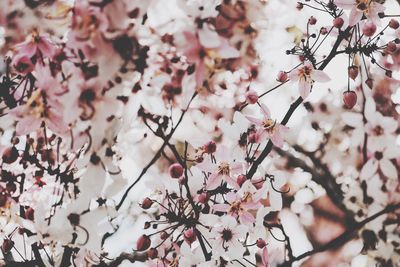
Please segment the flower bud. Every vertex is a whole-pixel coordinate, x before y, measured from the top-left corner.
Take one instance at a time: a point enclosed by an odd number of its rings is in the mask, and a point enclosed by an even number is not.
[[[315,25],[317,21],[317,19],[315,17],[311,16],[308,21],[310,25]]]
[[[371,89],[373,88],[373,79],[372,78],[368,78],[365,82],[367,86]]]
[[[157,249],[153,248],[152,248],[148,250],[147,253],[148,258],[153,259],[157,258],[158,254],[158,253]]]
[[[29,207],[25,212],[25,217],[24,215],[25,219],[33,221],[34,219],[34,209],[31,207]]]
[[[387,46],[387,50],[391,53],[395,52],[397,49],[397,45],[393,42],[392,41],[388,43]]]
[[[181,177],[183,174],[183,168],[179,163],[175,163],[171,165],[170,164],[169,170],[169,174],[171,177],[176,179]]]
[[[192,229],[194,228],[191,228],[187,230],[184,233],[184,239],[188,244],[192,244],[196,239],[196,235],[194,230]]]
[[[263,239],[259,238],[256,242],[257,247],[261,249],[265,247],[266,245],[266,243]]]
[[[282,71],[281,70],[278,74],[277,79],[278,82],[286,82],[288,78],[288,74],[286,72]]]
[[[246,92],[245,97],[246,95],[246,100],[249,104],[253,104],[257,103],[258,99],[258,94],[253,90],[248,90],[250,91]]]
[[[8,239],[4,239],[3,241],[2,248],[3,253],[7,253],[11,251],[11,250],[14,246],[14,242],[12,240]]]
[[[141,206],[143,209],[148,209],[152,206],[153,202],[150,198],[145,198],[142,203]]]
[[[168,233],[163,231],[163,232],[160,233],[160,239],[165,240],[167,239],[169,235],[168,234]]]
[[[333,22],[333,26],[339,29],[343,26],[344,22],[344,20],[340,17],[338,17],[334,19]]]
[[[19,155],[18,151],[14,146],[6,148],[3,152],[2,159],[4,163],[10,164],[14,162],[18,159]]]
[[[209,198],[207,193],[204,192],[202,193],[198,196],[198,201],[203,204],[204,204],[208,201],[208,197]]]
[[[243,184],[247,179],[248,178],[244,175],[242,174],[238,176],[237,179],[237,184],[241,187]]]
[[[370,37],[374,35],[376,31],[377,28],[375,24],[371,22],[367,22],[363,27],[362,31],[365,36]]]
[[[389,27],[393,29],[398,29],[399,27],[399,22],[397,20],[393,19],[391,19],[389,23]]]
[[[345,91],[343,95],[343,99],[345,106],[349,109],[353,108],[357,102],[357,94],[353,91]]]
[[[137,240],[136,245],[138,251],[143,251],[147,250],[150,246],[151,245],[151,241],[149,237],[147,235],[143,235]]]
[[[206,153],[211,154],[215,152],[216,150],[216,143],[213,141],[211,141],[209,142],[203,146],[203,148],[205,152]]]
[[[351,79],[354,80],[357,78],[359,72],[358,67],[353,65],[353,66],[348,67],[348,74]]]
[[[321,35],[326,35],[328,32],[327,28],[325,27],[321,27],[320,32]]]

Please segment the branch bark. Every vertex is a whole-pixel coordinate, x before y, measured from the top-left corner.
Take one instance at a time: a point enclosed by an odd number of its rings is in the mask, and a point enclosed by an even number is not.
[[[318,253],[337,248],[345,244],[351,240],[355,238],[357,231],[361,230],[366,224],[385,214],[393,212],[400,209],[400,203],[395,204],[391,204],[382,210],[367,218],[348,227],[348,229],[340,235],[324,245],[307,252],[306,252],[287,261],[282,264],[283,267],[287,267],[291,266],[295,262]]]

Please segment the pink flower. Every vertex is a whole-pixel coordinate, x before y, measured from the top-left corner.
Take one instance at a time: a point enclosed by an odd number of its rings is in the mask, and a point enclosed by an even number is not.
[[[233,177],[236,173],[237,174],[243,173],[244,169],[244,163],[236,162],[227,148],[223,146],[218,148],[215,156],[216,164],[214,164],[208,161],[204,161],[196,165],[199,169],[207,173],[211,173],[207,180],[206,187],[207,190],[212,190],[218,187],[221,183],[221,182],[225,181],[234,188],[239,188]]]
[[[298,68],[292,71],[289,75],[290,80],[295,81],[299,81],[299,91],[302,98],[305,99],[307,98],[311,91],[313,84],[315,81],[320,82],[326,82],[330,80],[330,78],[322,71],[315,69],[314,68],[310,62],[306,62],[301,68]]]
[[[353,26],[361,20],[364,15],[371,21],[375,24],[380,24],[380,19],[378,14],[384,11],[385,7],[381,4],[375,1],[367,0],[336,0],[335,3],[338,7],[345,9],[351,9],[349,17],[349,26]]]
[[[239,218],[240,222],[246,224],[251,224],[255,222],[255,217],[248,211],[252,210],[256,210],[262,206],[260,202],[259,202],[266,190],[257,190],[249,179],[242,186],[240,190],[236,193],[232,192],[228,193],[225,198],[227,203],[221,204],[215,204],[213,207],[214,210],[222,212],[226,212],[235,218]]]
[[[36,81],[35,85],[37,88],[31,95],[25,104],[17,107],[11,110],[9,113],[17,117],[18,122],[16,126],[16,131],[17,135],[25,135],[38,129],[43,124],[55,133],[62,134],[68,130],[68,127],[64,121],[63,114],[63,106],[57,99],[57,93],[59,93],[60,88],[55,78],[52,77],[48,67],[38,64],[35,69],[36,73]]]
[[[261,110],[263,114],[263,118],[261,119],[256,118],[249,116],[245,116],[248,120],[258,127],[256,134],[259,143],[266,138],[270,139],[273,144],[278,147],[283,147],[283,140],[282,133],[287,132],[289,128],[276,122],[276,120],[271,120],[270,112],[266,105],[261,104]]]
[[[16,115],[18,122],[16,128],[16,135],[25,135],[34,131],[41,127],[42,123],[51,130],[56,133],[61,134],[65,133],[68,129],[67,125],[64,123],[62,111],[62,104],[55,99],[47,98],[46,93],[42,90],[36,90],[24,105],[17,107],[10,111],[10,114]]]
[[[40,36],[37,32],[33,32],[29,40],[26,41],[15,46],[18,52],[18,56],[31,58],[33,56],[38,54],[42,57],[46,58],[51,57],[55,54],[56,50],[56,46],[51,42],[49,38],[42,36]]]
[[[204,79],[206,75],[207,64],[205,59],[206,57],[213,58],[220,58],[225,59],[232,58],[236,58],[240,56],[239,51],[230,45],[227,40],[221,37],[214,31],[212,31],[209,27],[205,27],[198,31],[198,35],[196,35],[191,32],[187,32],[187,31],[183,33],[186,40],[185,46],[188,47],[184,50],[184,54],[187,58],[190,63],[196,64],[195,70],[195,74],[196,82],[197,87],[201,87]]]
[[[242,200],[236,193],[232,192],[230,192],[225,197],[228,204],[215,204],[212,208],[216,211],[229,213],[228,214],[235,218],[239,218],[240,222],[244,224],[251,224],[255,222],[255,218],[254,217],[248,210],[249,210],[251,206],[244,202]]]

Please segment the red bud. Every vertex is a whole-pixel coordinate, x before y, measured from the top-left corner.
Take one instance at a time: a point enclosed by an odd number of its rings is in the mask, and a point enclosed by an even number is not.
[[[143,209],[148,209],[152,206],[153,202],[150,198],[145,198],[142,203],[141,206]]]
[[[397,20],[393,19],[391,19],[389,23],[389,27],[393,29],[398,29],[399,27],[399,22]]]
[[[340,29],[343,25],[344,24],[344,20],[340,17],[338,17],[334,19],[333,22],[333,26]]]
[[[258,94],[253,90],[248,90],[250,91],[246,92],[245,97],[246,95],[246,100],[249,104],[253,104],[257,103],[258,99]]]
[[[14,162],[18,159],[19,154],[17,149],[13,146],[14,147],[9,147],[4,150],[3,152],[2,159],[4,163],[10,164]]]
[[[343,95],[343,99],[345,106],[349,109],[353,108],[354,106],[357,102],[357,94],[353,91],[345,91]]]
[[[169,170],[169,174],[171,177],[176,179],[181,177],[183,174],[183,168],[179,163],[175,163],[171,165],[170,164]]]
[[[377,28],[375,24],[371,22],[367,22],[363,27],[362,31],[365,36],[370,37],[374,35],[376,31]]]
[[[259,238],[256,242],[257,247],[261,249],[265,247],[266,245],[266,243],[263,239]]]
[[[150,246],[151,245],[151,241],[149,237],[147,235],[143,235],[137,240],[136,245],[138,251],[143,251],[147,250]]]
[[[348,74],[351,79],[354,80],[357,78],[359,71],[357,66],[352,66],[348,67]]]

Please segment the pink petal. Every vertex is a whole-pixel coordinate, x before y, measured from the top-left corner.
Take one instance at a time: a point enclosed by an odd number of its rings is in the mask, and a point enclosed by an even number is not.
[[[271,140],[273,144],[277,147],[281,148],[283,145],[284,144],[283,139],[280,135],[274,134],[273,136],[272,134]]]
[[[263,114],[266,118],[267,119],[271,118],[270,117],[270,112],[268,108],[265,104],[261,104],[261,110]]]
[[[261,125],[262,125],[262,120],[251,116],[245,116],[250,122],[258,126]]]
[[[326,82],[330,80],[329,76],[322,71],[318,70],[313,70],[311,74],[311,78],[315,81],[320,82]]]
[[[269,254],[267,248],[267,246],[265,246],[262,251],[262,255],[261,255],[263,267],[268,267],[269,265]]]
[[[222,212],[227,212],[229,210],[230,206],[231,205],[225,204],[216,204],[212,207],[215,211]]]
[[[36,118],[32,116],[27,116],[18,121],[18,122],[16,126],[16,134],[19,135],[25,135],[37,130],[41,125],[42,121],[40,118]]]
[[[353,26],[359,22],[362,18],[363,14],[364,13],[359,11],[354,7],[351,11],[349,18],[349,26]]]
[[[28,42],[28,43],[21,44],[21,46],[18,46],[18,52],[19,54],[30,58],[31,57],[36,54],[37,49],[37,45],[36,44],[32,42]]]
[[[251,224],[255,222],[255,220],[254,216],[250,213],[246,211],[244,212],[240,215],[240,219],[242,223],[247,223]]]
[[[307,98],[310,93],[311,87],[311,83],[308,82],[303,79],[302,78],[299,82],[299,91],[300,95],[303,99],[303,100]]]
[[[210,176],[207,181],[206,185],[206,189],[208,190],[212,190],[217,188],[221,183],[222,179],[222,176],[214,173],[215,174],[210,175]]]
[[[336,0],[335,3],[337,6],[345,9],[350,9],[354,7],[356,3],[355,0]]]
[[[55,53],[56,48],[55,47],[54,45],[50,43],[50,41],[43,37],[42,37],[39,43],[38,44],[38,49],[40,50],[44,57],[52,57]]]
[[[205,78],[206,71],[204,62],[202,61],[200,61],[196,64],[195,75],[196,84],[197,88],[198,88],[203,86],[203,82]]]

